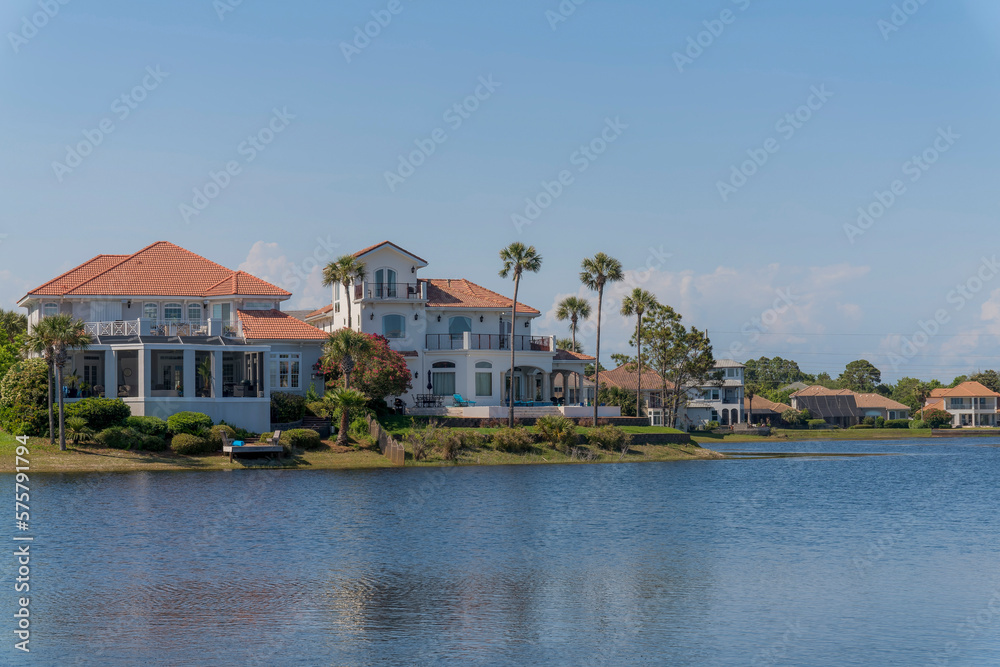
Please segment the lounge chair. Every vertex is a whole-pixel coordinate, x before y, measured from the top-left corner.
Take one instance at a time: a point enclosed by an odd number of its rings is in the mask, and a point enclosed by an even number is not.
[[[457,393],[453,395],[453,398],[456,406],[461,407],[467,407],[476,405],[476,401],[470,401],[463,399],[462,395]]]

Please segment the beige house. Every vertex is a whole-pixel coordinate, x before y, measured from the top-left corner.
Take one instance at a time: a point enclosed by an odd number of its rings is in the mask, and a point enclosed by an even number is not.
[[[953,388],[942,388],[934,389],[926,400],[921,412],[936,409],[943,410],[951,414],[953,427],[997,426],[998,399],[1000,395],[978,382],[966,381]]]

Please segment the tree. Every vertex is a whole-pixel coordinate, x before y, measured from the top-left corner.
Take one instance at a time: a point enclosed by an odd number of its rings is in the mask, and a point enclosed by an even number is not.
[[[55,348],[52,336],[52,330],[53,318],[49,317],[41,320],[33,329],[25,341],[24,347],[28,352],[40,355],[44,360],[47,366],[48,388],[48,416],[50,445],[55,443],[55,425],[53,405],[54,401],[53,389],[55,366]]]
[[[84,350],[90,345],[91,339],[84,329],[84,323],[80,320],[75,320],[69,315],[56,315],[44,318],[43,322],[48,322],[48,333],[55,352],[54,359],[56,374],[56,386],[58,390],[58,423],[60,450],[66,451],[65,432],[64,398],[61,390],[62,384],[63,370],[69,358],[70,352],[75,349]]]
[[[872,393],[877,385],[881,382],[881,372],[867,360],[862,359],[848,363],[844,371],[837,380],[838,384],[842,387],[860,393]]]
[[[980,383],[992,391],[1000,393],[1000,373],[994,370],[985,370],[977,373],[969,377],[968,380]]]
[[[949,388],[953,388],[967,381],[968,377],[965,375],[959,375],[954,378],[952,382],[948,386]]]
[[[598,393],[598,401],[604,405],[619,406],[623,417],[633,417],[641,415],[637,410],[637,404],[642,405],[637,401],[638,393],[616,386],[603,386]]]
[[[514,283],[512,306],[510,346],[511,357],[510,364],[510,380],[508,426],[513,429],[514,423],[514,400],[515,346],[513,338],[514,327],[516,322],[517,299],[521,277],[524,271],[536,273],[541,269],[542,258],[537,252],[534,246],[526,246],[519,242],[515,242],[498,252],[503,265],[498,275],[505,279],[512,275]]]
[[[775,390],[792,383],[806,381],[808,377],[799,367],[797,362],[779,357],[770,358],[762,357],[756,360],[750,359],[745,363],[744,376],[744,386],[753,385],[758,389],[755,393],[759,395],[768,390]]]
[[[350,412],[364,408],[367,402],[367,397],[359,391],[351,389],[341,388],[336,388],[329,396],[329,401],[334,408],[340,410],[340,423],[337,440],[337,445],[346,446],[348,443],[348,433],[350,421]]]
[[[399,396],[408,392],[412,387],[411,380],[412,376],[405,359],[400,353],[391,349],[388,338],[375,334],[361,334],[369,338],[369,344],[365,353],[356,359],[352,376],[352,383],[355,388],[365,394],[372,403],[376,405],[390,396]]]
[[[578,351],[576,336],[577,327],[580,320],[588,320],[591,314],[591,307],[588,300],[574,296],[570,296],[565,298],[558,304],[556,312],[556,318],[560,321],[570,320],[570,324],[572,348],[561,348],[564,349],[570,349],[582,353],[582,345]],[[576,375],[576,394],[578,398],[581,396],[582,381],[578,373]]]
[[[565,350],[583,354],[583,348],[582,344],[570,338],[556,339],[556,350]]]
[[[604,287],[609,282],[621,282],[624,278],[624,272],[620,261],[599,251],[594,257],[583,259],[581,266],[580,280],[587,288],[597,291],[598,297],[596,342],[595,354],[597,367],[595,371],[595,387],[599,390],[601,324],[602,318],[602,310]],[[599,401],[595,400],[593,408],[593,427],[597,427]]]
[[[355,331],[349,328],[342,328],[330,334],[324,348],[323,363],[330,365],[339,365],[344,377],[344,388],[349,390],[351,374],[355,366],[355,358],[359,358],[368,353],[371,345],[370,338],[364,334]]]
[[[323,268],[323,286],[330,286],[338,282],[343,286],[347,302],[347,313],[348,317],[347,328],[352,329],[352,295],[349,290],[353,282],[365,280],[366,270],[365,264],[361,262],[353,255],[348,254],[340,257]]]
[[[930,428],[939,428],[943,426],[952,424],[953,418],[949,412],[938,409],[932,409],[921,412],[922,418]]]
[[[611,360],[615,363],[617,367],[625,366],[630,367],[636,364],[636,359],[628,355],[620,353],[615,353],[611,355]]]
[[[43,359],[33,358],[16,362],[0,380],[0,427],[13,435],[44,435],[46,428],[45,413],[47,386],[49,382],[48,365]]]
[[[640,401],[641,403],[643,361],[642,354],[642,320],[644,312],[660,304],[652,293],[637,287],[623,299],[620,312],[622,316],[628,317],[633,315],[637,316],[635,339],[637,347],[637,360],[638,372],[636,406],[636,416],[642,416]]]
[[[787,409],[780,416],[782,421],[791,426],[798,426],[804,424],[807,418],[800,411],[793,409]]]
[[[27,333],[27,318],[25,314],[3,309],[0,309],[0,343],[13,344],[17,342],[18,337]]]

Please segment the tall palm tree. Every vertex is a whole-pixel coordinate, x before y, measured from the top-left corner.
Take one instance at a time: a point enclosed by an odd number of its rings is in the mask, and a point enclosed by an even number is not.
[[[557,305],[556,318],[560,321],[570,320],[572,343],[572,350],[577,352],[576,333],[579,320],[588,320],[591,314],[591,306],[588,300],[573,296],[569,296],[564,299]],[[580,374],[576,374],[576,395],[579,399],[581,393],[582,385]]]
[[[352,329],[352,295],[349,290],[353,282],[365,280],[367,272],[365,264],[361,262],[353,255],[348,254],[340,257],[336,260],[329,263],[323,270],[323,286],[330,286],[338,282],[343,286],[347,302],[347,327]]]
[[[514,283],[514,291],[512,305],[510,348],[511,354],[508,426],[514,427],[514,384],[515,352],[514,335],[516,319],[517,298],[521,276],[525,271],[536,273],[541,269],[542,258],[537,252],[534,246],[526,246],[519,242],[515,242],[500,251],[499,256],[503,263],[503,267],[499,273],[500,277],[505,279],[512,275]]]
[[[339,365],[344,375],[344,389],[350,389],[350,376],[355,366],[355,359],[363,357],[371,350],[371,340],[365,335],[347,328],[342,328],[330,334],[324,346],[324,352],[323,361],[328,364]]]
[[[27,332],[27,318],[25,314],[10,310],[0,309],[0,334],[5,338],[7,343],[14,343],[17,336]]]
[[[338,388],[328,395],[328,399],[333,408],[340,408],[340,424],[336,443],[345,447],[348,443],[348,433],[350,421],[350,412],[364,408],[367,402],[367,397],[360,391],[343,388]]]
[[[25,348],[28,352],[39,355],[46,361],[47,367],[48,389],[48,408],[50,445],[55,443],[55,423],[53,407],[54,399],[53,390],[54,378],[55,348],[51,334],[53,317],[43,319],[33,327],[25,342]]]
[[[582,261],[580,277],[581,281],[587,288],[597,291],[598,295],[597,321],[595,372],[595,391],[599,393],[600,351],[600,330],[601,326],[603,293],[606,282],[618,282],[624,279],[624,273],[620,261],[599,251],[593,258],[586,258]],[[593,426],[597,427],[598,411],[598,402],[596,393],[593,412]]]
[[[633,315],[637,316],[636,338],[637,346],[638,377],[637,394],[637,416],[641,417],[641,398],[642,362],[642,320],[644,312],[658,305],[655,295],[641,288],[637,287],[623,299],[620,312],[622,316],[628,317]]]
[[[60,450],[66,451],[65,436],[65,421],[63,392],[61,391],[63,370],[69,358],[69,352],[76,349],[83,350],[91,344],[91,336],[84,331],[84,324],[82,320],[74,320],[71,315],[56,315],[45,319],[51,328],[49,334],[55,352],[54,359],[56,374],[56,386],[58,390],[58,423]]]

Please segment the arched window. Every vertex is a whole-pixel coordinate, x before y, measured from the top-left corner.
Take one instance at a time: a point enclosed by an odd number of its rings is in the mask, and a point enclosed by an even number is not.
[[[188,313],[188,321],[191,323],[200,323],[201,319],[202,311],[202,307],[198,304],[189,304],[187,309]]]
[[[467,317],[451,317],[449,320],[449,332],[452,343],[461,343],[464,338],[463,333],[472,331],[471,318]],[[453,344],[452,348],[455,349]]]
[[[157,320],[159,316],[159,309],[157,303],[145,303],[143,307],[143,317],[148,319]]]
[[[455,386],[455,374],[454,370],[436,370],[431,372],[431,381],[433,394],[441,396],[449,396],[456,393]],[[447,361],[433,363],[432,369],[456,369],[455,363]]]
[[[163,318],[167,321],[179,322],[183,316],[183,311],[181,303],[166,303],[163,308]]]
[[[405,318],[401,315],[391,314],[383,316],[382,321],[383,335],[387,338],[391,339],[396,338],[405,338]]]
[[[43,316],[48,317],[57,315],[59,312],[59,305],[55,303],[46,303],[43,308]]]
[[[493,365],[489,362],[482,361],[475,364],[476,371],[475,378],[476,395],[485,397],[492,396],[492,381],[493,377],[492,370]]]

